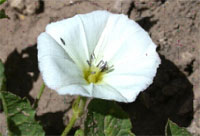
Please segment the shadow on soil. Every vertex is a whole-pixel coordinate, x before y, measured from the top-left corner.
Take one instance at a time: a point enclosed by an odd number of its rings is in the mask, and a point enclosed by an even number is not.
[[[162,63],[159,68],[156,76],[153,83],[147,90],[140,94],[136,101],[132,103],[128,104],[121,104],[122,108],[130,115],[133,126],[133,132],[137,135],[164,135],[164,129],[167,119],[169,118],[176,123],[181,126],[187,127],[190,123],[193,117],[193,88],[192,84],[188,81],[187,77],[170,61],[165,59],[164,56],[160,56],[162,61]],[[24,49],[21,53],[15,50],[8,57],[5,63],[6,74],[7,80],[7,90],[21,97],[27,97],[33,103],[33,99],[28,95],[33,86],[33,82],[37,80],[39,75],[37,56],[37,52],[36,45]],[[44,127],[46,134],[53,135],[60,134],[64,128],[63,121],[64,112],[58,112],[56,113],[48,113],[36,118],[41,122]],[[73,134],[76,128],[70,132]],[[58,126],[55,124],[59,124]]]
[[[145,17],[139,20],[137,20],[137,23],[141,26],[143,26],[141,27],[147,31],[149,31],[151,27],[155,25],[156,24],[158,20],[150,20],[154,17],[152,16],[148,16],[150,17]]]
[[[191,121],[193,118],[193,86],[188,80],[186,76],[181,72],[179,70],[173,63],[163,57],[165,56],[160,56],[162,61],[162,62],[159,68],[156,76],[152,85],[148,89],[141,93],[135,102],[128,104],[121,104],[122,108],[128,113],[131,119],[133,126],[133,132],[137,135],[164,135],[164,131],[165,125],[168,119],[168,118],[175,122],[180,126],[185,127],[189,126]]]
[[[21,98],[25,97],[28,98],[31,103],[31,105],[34,101],[34,100],[29,94],[29,93],[33,87],[33,83],[38,79],[39,75],[38,63],[37,56],[37,50],[36,45],[33,45],[22,50],[20,53],[16,50],[13,51],[8,57],[5,63],[6,84],[7,90],[8,91],[13,93],[21,97]],[[67,111],[61,112],[50,113],[46,113],[40,116],[36,116],[36,120],[38,120],[41,124],[42,125],[44,130],[45,130],[46,135],[60,135],[64,129],[65,127],[63,123],[63,118],[66,113],[69,109]],[[70,132],[71,135],[75,133],[75,130],[77,130],[77,128],[73,128]]]
[[[38,78],[39,74],[37,56],[37,52],[36,45],[25,48],[20,54],[17,50],[14,50],[8,57],[5,63],[5,68],[6,80],[7,86],[6,84],[7,90],[8,91],[9,91],[21,97],[21,98],[26,97],[30,100],[31,104],[33,101],[32,97],[30,97],[29,93],[33,86],[33,82],[35,82]]]
[[[65,112],[63,112],[59,111],[61,112],[50,113],[46,113],[41,116],[37,117],[37,120],[39,120],[44,129],[46,133],[44,134],[49,135],[60,135],[64,129],[65,127],[63,123],[63,119]]]
[[[63,112],[59,111],[60,112],[50,113],[46,113],[38,117],[36,117],[38,121],[39,120],[42,125],[46,135],[55,135],[57,136],[61,134],[65,128],[65,124],[64,126],[63,121],[64,114],[66,114],[66,113],[69,109]],[[70,132],[69,135],[74,135],[75,131],[79,128],[76,127],[73,127]]]

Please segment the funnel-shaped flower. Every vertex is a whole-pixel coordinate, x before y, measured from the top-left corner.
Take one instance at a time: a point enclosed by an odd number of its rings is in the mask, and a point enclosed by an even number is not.
[[[47,25],[46,30],[38,38],[38,52],[39,68],[42,74],[44,81],[48,87],[56,91],[60,94],[80,95],[88,97],[93,97],[124,102],[131,102],[135,100],[137,95],[148,87],[152,82],[160,63],[160,59],[156,51],[156,46],[152,41],[147,32],[146,32],[135,22],[124,15],[120,14],[113,14],[106,11],[95,11],[87,14],[80,14],[68,19],[66,19]]]

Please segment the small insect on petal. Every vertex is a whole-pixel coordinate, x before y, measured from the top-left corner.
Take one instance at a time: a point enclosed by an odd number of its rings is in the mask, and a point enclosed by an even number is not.
[[[61,38],[60,39],[63,44],[64,45],[65,45],[65,41]]]

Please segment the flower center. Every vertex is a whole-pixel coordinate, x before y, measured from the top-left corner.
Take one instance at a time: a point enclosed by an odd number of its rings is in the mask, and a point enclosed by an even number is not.
[[[84,71],[84,76],[85,80],[89,83],[100,83],[102,81],[103,77],[103,75],[106,73],[102,72],[101,71],[98,67],[90,67],[90,68]]]
[[[103,77],[105,74],[114,70],[113,67],[114,66],[109,67],[106,61],[100,60],[102,61],[99,61],[96,65],[95,62],[95,58],[96,60],[94,53],[93,53],[90,58],[90,60],[87,60],[88,66],[90,67],[87,67],[87,68],[83,70],[84,77],[85,79],[89,84],[92,83],[98,84],[98,83],[102,82],[103,78]]]

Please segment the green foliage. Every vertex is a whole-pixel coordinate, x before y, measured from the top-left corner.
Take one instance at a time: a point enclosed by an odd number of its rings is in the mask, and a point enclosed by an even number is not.
[[[26,99],[22,99],[19,97],[9,92],[3,91],[4,89],[5,82],[4,67],[2,62],[0,60],[0,99],[2,100],[4,112],[6,116],[8,129],[9,131],[9,136],[15,135],[16,136],[44,136],[45,134],[42,128],[37,121],[36,122],[34,118],[35,116],[35,112],[32,108],[28,100]]]
[[[0,19],[6,18],[10,19],[9,18],[5,13],[5,10],[3,9],[1,10],[0,11]]]
[[[26,99],[22,99],[19,97],[11,93],[2,91],[0,93],[0,98],[2,99],[4,112],[7,118],[7,122],[9,133],[9,135],[31,136],[43,136],[45,135],[43,130],[39,123],[35,121],[34,116],[35,118],[35,112],[32,108],[28,100]]]
[[[132,136],[134,135],[131,131],[132,126],[129,118],[127,114],[115,103],[111,101],[107,101],[98,99],[93,99],[90,103],[88,107],[88,113],[87,118],[85,122],[85,131],[84,129],[85,136],[89,135],[102,136]]]
[[[4,3],[6,0],[0,0],[0,5]]]
[[[84,136],[84,131],[80,129],[76,131],[74,136]]]
[[[0,19],[5,18],[10,18],[5,14],[5,10],[3,9],[1,10],[0,11]],[[6,0],[0,0],[0,5],[4,3]]]
[[[176,124],[170,120],[168,120],[168,121],[165,128],[165,136],[193,136],[184,128],[180,127]]]
[[[5,71],[4,66],[1,60],[0,61],[0,90],[4,90],[5,88],[5,81],[6,79],[4,73]]]

